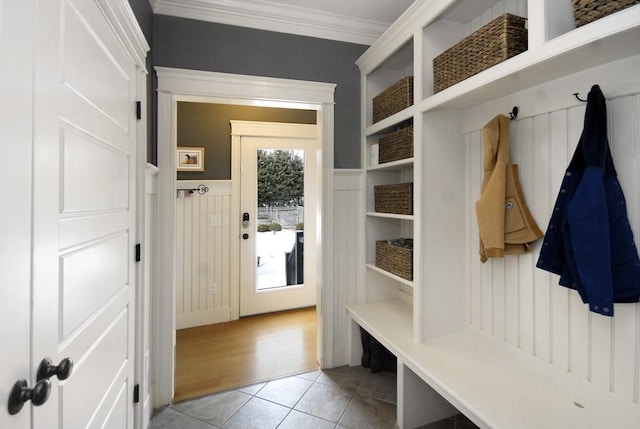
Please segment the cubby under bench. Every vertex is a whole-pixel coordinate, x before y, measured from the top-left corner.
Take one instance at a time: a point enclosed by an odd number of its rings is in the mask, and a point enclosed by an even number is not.
[[[484,334],[470,327],[464,331],[419,342],[413,339],[412,305],[400,299],[372,303],[347,305],[352,321],[352,363],[357,364],[361,355],[357,348],[360,325],[397,357],[397,426],[401,429],[414,428],[461,413],[482,428],[519,429],[615,429],[640,428],[640,407],[601,389],[544,361]]]

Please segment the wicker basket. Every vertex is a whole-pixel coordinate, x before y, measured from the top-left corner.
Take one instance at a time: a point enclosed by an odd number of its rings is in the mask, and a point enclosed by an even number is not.
[[[386,241],[376,241],[376,255],[375,266],[403,278],[409,280],[413,280],[413,251],[414,250],[390,244]]]
[[[409,215],[413,215],[413,183],[403,183],[399,184],[383,185],[374,186],[374,191],[375,211],[381,213],[388,213]]]
[[[374,123],[386,118],[412,105],[413,105],[413,76],[407,76],[383,91],[373,98],[372,118]]]
[[[394,161],[413,157],[413,126],[410,125],[389,134],[379,140],[379,163],[385,163]]]
[[[433,59],[434,85],[434,93],[441,91],[467,78],[485,70],[528,49],[528,33],[525,27],[525,18],[505,13],[462,40],[452,47]]]
[[[640,0],[618,0],[614,1],[610,0],[573,0],[574,19],[577,27],[584,25],[608,15],[616,12],[636,4],[640,4]]]

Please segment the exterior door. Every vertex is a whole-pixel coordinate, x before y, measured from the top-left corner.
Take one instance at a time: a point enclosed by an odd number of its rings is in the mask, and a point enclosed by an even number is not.
[[[317,197],[320,191],[317,179],[318,143],[313,125],[290,125],[308,133],[307,137],[242,136],[241,141],[241,200],[240,315],[244,316],[311,306],[316,304],[316,217]]]
[[[136,65],[105,17],[104,2],[87,0],[33,1],[2,1],[3,12],[15,10],[20,3],[23,13],[14,25],[28,25],[35,22],[35,39],[31,49],[23,53],[34,58],[32,110],[20,110],[23,117],[32,117],[32,156],[22,159],[27,169],[32,166],[31,189],[26,195],[13,195],[17,202],[32,201],[32,207],[25,207],[23,217],[31,220],[26,237],[12,236],[0,245],[3,254],[26,245],[30,254],[31,305],[14,308],[12,302],[1,301],[2,313],[16,316],[18,333],[28,329],[30,335],[20,340],[30,348],[30,362],[20,353],[6,362],[16,377],[19,367],[30,387],[34,385],[39,364],[47,356],[55,366],[65,358],[72,358],[74,365],[70,377],[63,381],[51,375],[51,392],[47,402],[37,407],[28,401],[18,414],[9,416],[3,403],[2,426],[14,428],[133,428],[133,402],[135,315],[135,293],[136,121],[135,117]],[[2,284],[3,290],[17,288],[17,284]],[[5,402],[8,386],[4,385],[1,397]],[[22,264],[15,269],[30,269]]]

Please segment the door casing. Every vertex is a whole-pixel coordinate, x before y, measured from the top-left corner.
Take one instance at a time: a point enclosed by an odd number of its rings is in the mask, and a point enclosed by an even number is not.
[[[317,110],[317,124],[322,148],[320,162],[322,189],[318,209],[321,221],[321,235],[318,248],[321,263],[317,266],[318,349],[320,368],[329,368],[333,366],[333,292],[329,281],[325,283],[322,279],[330,279],[333,271],[331,254],[332,240],[331,236],[333,180],[334,84],[198,71],[160,67],[156,67],[158,79],[158,162],[159,172],[158,225],[175,225],[175,156],[177,127],[176,123],[177,101],[184,101],[248,105],[313,110]],[[154,408],[171,404],[174,388],[175,344],[175,232],[172,226],[158,230],[158,283],[154,300],[153,331],[155,364]],[[232,240],[231,254],[237,255],[239,250],[239,240]],[[232,223],[231,237],[239,236],[239,223]],[[239,206],[238,195],[232,195],[231,207]],[[231,279],[231,284],[238,284],[237,272]],[[232,302],[233,309],[238,307]]]

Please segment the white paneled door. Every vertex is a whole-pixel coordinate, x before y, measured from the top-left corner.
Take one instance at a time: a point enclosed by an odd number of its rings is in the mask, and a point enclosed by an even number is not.
[[[0,2],[2,13],[10,13],[23,24],[35,23],[33,45],[21,54],[33,58],[32,105],[21,113],[32,126],[32,135],[23,134],[25,147],[32,145],[32,154],[23,158],[25,168],[33,171],[27,179],[32,185],[26,195],[15,195],[16,202],[32,202],[22,216],[31,220],[27,236],[3,240],[0,246],[1,254],[8,254],[13,246],[21,244],[22,255],[30,253],[30,280],[22,284],[2,284],[3,291],[21,287],[30,288],[30,302],[0,302],[1,313],[15,316],[17,333],[30,333],[20,341],[29,351],[30,359],[19,353],[14,357],[3,352],[3,363],[12,369],[12,377],[24,378],[30,388],[36,384],[38,365],[47,356],[55,366],[68,357],[75,363],[69,377],[50,375],[50,396],[38,407],[32,397],[17,414],[6,413],[10,386],[1,386],[2,411],[0,426],[19,429],[98,428],[133,428],[134,416],[135,260],[136,158],[136,63],[107,17],[123,3],[85,0],[5,1]],[[15,148],[4,142],[2,148],[12,154]],[[13,335],[3,326],[3,339]],[[3,26],[13,24],[1,14]],[[3,85],[9,77],[2,73]]]

